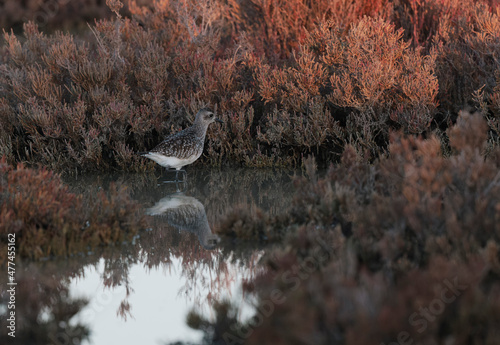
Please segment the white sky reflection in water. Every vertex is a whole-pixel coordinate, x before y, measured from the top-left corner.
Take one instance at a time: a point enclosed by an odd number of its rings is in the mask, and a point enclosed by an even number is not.
[[[73,323],[79,321],[82,325],[87,325],[91,331],[90,338],[81,344],[167,344],[174,341],[199,342],[203,333],[189,328],[186,323],[186,316],[193,307],[196,297],[179,295],[186,283],[186,278],[182,276],[181,258],[173,258],[171,268],[166,270],[162,266],[149,269],[139,263],[132,266],[129,273],[131,291],[128,301],[131,307],[130,314],[126,320],[117,313],[121,303],[126,295],[125,287],[108,288],[103,285],[101,275],[104,268],[104,258],[100,261],[98,271],[92,266],[88,266],[85,270],[84,278],[74,278],[70,285],[70,297],[74,298],[81,297],[89,299],[89,303],[70,321]],[[228,271],[230,277],[228,290],[221,293],[221,297],[227,297],[241,308],[240,313],[241,320],[245,320],[252,315],[252,307],[243,297],[240,289],[243,276],[248,277],[249,272],[244,272],[246,268],[230,264]],[[214,316],[207,300],[195,308],[201,314],[208,317]],[[205,296],[209,295],[210,289],[197,286],[192,292],[196,295]]]

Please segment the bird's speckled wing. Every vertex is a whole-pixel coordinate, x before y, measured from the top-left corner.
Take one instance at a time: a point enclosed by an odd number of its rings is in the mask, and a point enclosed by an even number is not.
[[[159,153],[165,156],[170,157],[175,157],[181,159],[185,159],[190,157],[194,154],[198,152],[203,150],[203,140],[197,138],[194,131],[190,130],[191,128],[187,129],[179,132],[168,137],[156,147],[149,151],[153,153]]]

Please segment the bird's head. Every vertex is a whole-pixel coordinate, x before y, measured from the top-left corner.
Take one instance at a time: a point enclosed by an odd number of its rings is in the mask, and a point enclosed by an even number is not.
[[[199,122],[207,124],[207,125],[213,122],[218,122],[223,123],[223,121],[217,118],[212,111],[206,108],[202,108],[204,109],[199,110],[196,116],[195,121],[195,122]]]

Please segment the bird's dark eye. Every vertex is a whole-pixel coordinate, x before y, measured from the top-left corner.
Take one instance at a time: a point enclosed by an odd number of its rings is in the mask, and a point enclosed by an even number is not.
[[[209,116],[212,117],[215,115],[212,113],[211,112]]]

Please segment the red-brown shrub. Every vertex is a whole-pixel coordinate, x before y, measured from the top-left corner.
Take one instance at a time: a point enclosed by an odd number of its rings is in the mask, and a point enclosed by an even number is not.
[[[16,234],[17,256],[37,259],[53,255],[67,255],[83,251],[96,246],[113,243],[132,238],[144,225],[144,217],[138,214],[138,205],[130,199],[125,189],[112,186],[108,194],[102,191],[93,196],[88,200],[69,191],[58,175],[43,168],[39,170],[27,169],[21,163],[15,168],[7,164],[3,157],[0,161],[0,199],[2,206],[0,213],[0,236],[2,244],[6,247],[8,234]],[[4,259],[8,250],[4,250],[0,259]]]
[[[495,77],[498,70],[498,65],[500,50],[500,19],[498,11],[500,7],[490,10],[486,4],[480,3],[465,6],[461,3],[454,6],[460,6],[461,10],[454,16],[446,15],[441,17],[433,43],[433,48],[436,52],[437,58],[436,62],[437,66],[436,73],[440,83],[439,98],[442,106],[449,111],[456,112],[473,101],[474,92],[482,90],[488,97],[497,83]]]
[[[306,162],[309,177],[296,179],[297,192],[292,209],[284,215],[272,218],[285,243],[284,247],[272,251],[263,258],[267,270],[245,285],[245,289],[256,294],[259,300],[256,317],[261,322],[248,321],[249,337],[244,337],[232,327],[226,334],[240,337],[242,343],[253,344],[267,343],[269,339],[281,339],[285,344],[307,340],[314,343],[329,344],[341,338],[345,344],[389,343],[405,337],[419,344],[442,341],[452,338],[461,343],[483,339],[493,342],[500,341],[493,325],[500,317],[499,281],[500,197],[498,148],[489,158],[483,155],[488,135],[486,122],[481,115],[462,112],[455,126],[448,131],[451,149],[450,157],[443,157],[440,141],[433,135],[426,139],[398,134],[392,134],[388,153],[373,164],[365,163],[352,146],[346,148],[340,165],[331,167],[324,178],[317,177],[312,160]],[[245,218],[243,234],[247,239],[255,224]],[[266,232],[272,222],[266,214],[261,214],[258,223],[266,218]],[[261,312],[269,310],[269,300],[272,304],[272,313],[265,318]],[[240,234],[234,221],[234,233],[225,228],[225,234]],[[454,299],[442,299],[443,288]]]
[[[0,151],[11,162],[41,163],[45,166],[62,171],[123,169],[137,171],[152,169],[155,164],[133,154],[155,146],[166,135],[188,125],[199,108],[211,105],[227,124],[209,129],[207,137],[206,162],[213,165],[232,164],[259,166],[300,164],[305,156],[313,153],[321,165],[337,160],[345,145],[352,145],[366,159],[373,159],[387,148],[390,130],[402,127],[408,132],[423,133],[438,127],[442,134],[468,102],[481,109],[491,129],[489,152],[498,144],[498,78],[495,74],[498,58],[498,14],[493,5],[471,0],[464,8],[459,1],[335,1],[331,2],[283,1],[211,1],[205,4],[189,0],[132,3],[125,10],[111,1],[116,19],[96,21],[87,32],[74,35],[66,33],[44,34],[32,23],[25,25],[24,39],[5,33],[5,45],[1,48],[0,85]]]

